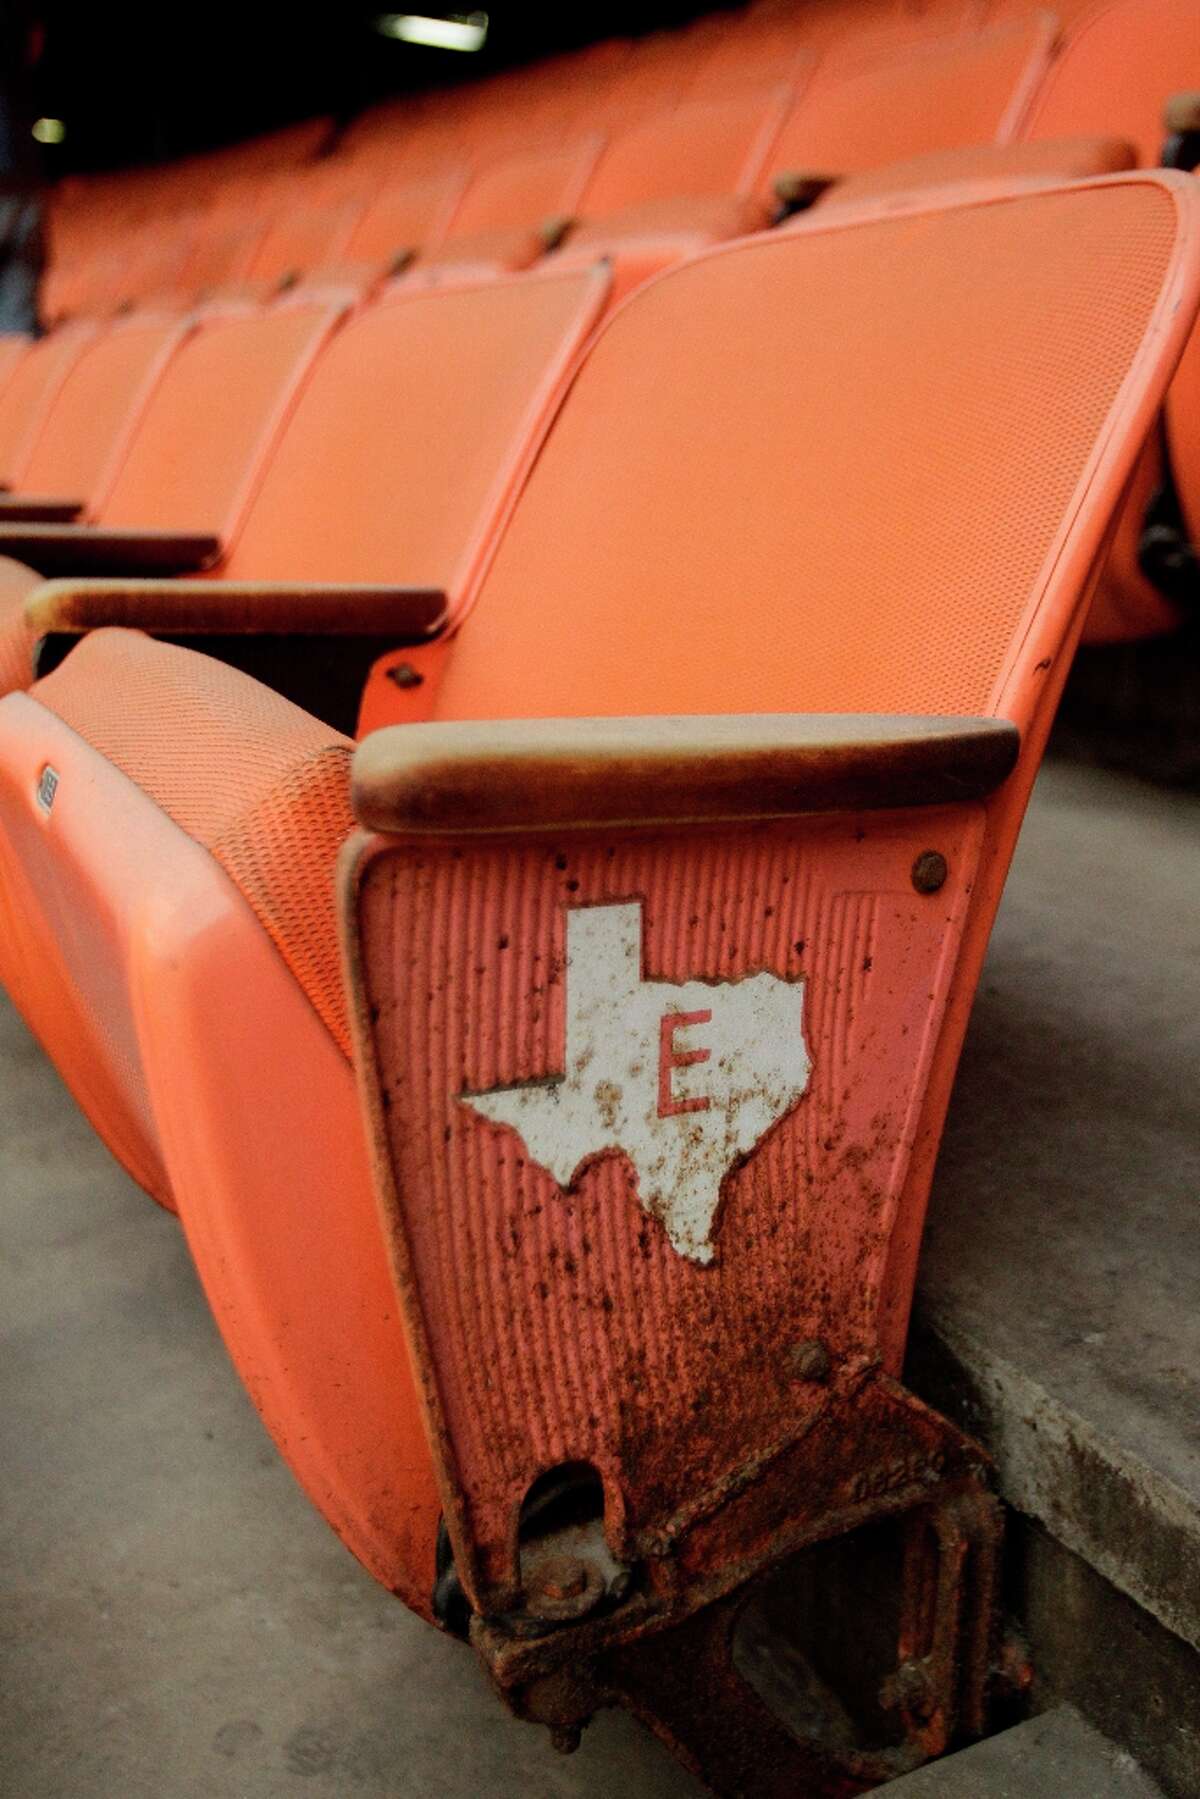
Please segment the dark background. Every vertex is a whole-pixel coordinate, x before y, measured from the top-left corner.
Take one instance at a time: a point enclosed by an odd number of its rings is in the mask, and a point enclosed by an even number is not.
[[[142,4],[45,4],[32,10],[45,26],[45,49],[34,76],[37,113],[65,121],[65,142],[43,151],[48,175],[153,161],[219,145],[319,113],[347,114],[370,102],[411,88],[470,78],[538,54],[612,35],[636,35],[695,16],[704,6],[666,3],[637,6],[486,7],[491,25],[485,50],[470,55],[412,46],[381,36],[372,23],[383,12],[408,10],[440,16],[446,8],[389,0],[373,5],[253,0],[191,0],[191,4],[148,0]],[[471,0],[460,0],[460,11],[471,12]]]

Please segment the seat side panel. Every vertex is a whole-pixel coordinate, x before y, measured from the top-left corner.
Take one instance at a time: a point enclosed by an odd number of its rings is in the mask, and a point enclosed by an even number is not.
[[[372,1575],[423,1615],[429,1616],[439,1507],[395,1291],[390,1279],[352,1068],[329,1036],[239,892],[210,858],[172,855],[169,881],[157,880],[136,920],[132,958],[132,1006],[155,1114],[190,1248],[227,1348],[275,1443],[313,1503]]]
[[[209,1300],[236,1366],[275,1441],[312,1501],[375,1577],[427,1615],[433,1586],[438,1505],[378,1222],[352,1071],[240,893],[208,853],[177,827],[151,799],[36,700],[15,694],[0,704],[0,975],[99,1134],[138,1181],[166,1204],[174,1196]],[[48,812],[36,796],[47,765],[59,778]]]
[[[171,1207],[170,1185],[161,1158],[127,997],[129,915],[145,882],[183,838],[145,796],[48,710],[25,694],[10,694],[0,704],[0,978],[100,1137],[137,1182],[162,1204]],[[49,811],[41,800],[47,768],[58,778]]]

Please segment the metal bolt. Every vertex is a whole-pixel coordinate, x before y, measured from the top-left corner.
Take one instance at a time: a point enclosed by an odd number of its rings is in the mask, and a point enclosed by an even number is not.
[[[923,1661],[910,1661],[903,1662],[895,1672],[893,1690],[896,1703],[908,1710],[919,1720],[927,1720],[934,1710],[934,1700],[929,1669]]]
[[[606,1598],[607,1591],[605,1579],[600,1569],[571,1556],[550,1556],[526,1571],[523,1583],[525,1609],[529,1615],[544,1624],[562,1624],[585,1616]]]
[[[409,664],[405,662],[394,666],[388,670],[388,678],[401,689],[411,689],[423,684],[424,676]]]
[[[542,1565],[537,1571],[534,1582],[536,1592],[541,1596],[554,1601],[563,1601],[575,1598],[585,1592],[588,1584],[587,1570],[583,1564],[568,1557],[555,1557]]]
[[[828,1350],[819,1339],[803,1340],[792,1346],[786,1355],[790,1373],[796,1378],[815,1383],[824,1383],[830,1378],[831,1360]]]
[[[945,856],[935,850],[925,850],[918,855],[912,866],[911,877],[914,888],[921,893],[934,893],[942,887],[948,877],[948,865]]]

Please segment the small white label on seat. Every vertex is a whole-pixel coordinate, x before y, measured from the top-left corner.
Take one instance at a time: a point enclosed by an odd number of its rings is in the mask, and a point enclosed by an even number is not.
[[[642,980],[640,902],[572,909],[566,919],[566,1070],[562,1076],[459,1097],[481,1115],[518,1133],[532,1157],[566,1188],[586,1162],[605,1152],[624,1151],[635,1166],[640,1203],[664,1228],[676,1251],[703,1264],[714,1257],[711,1236],[724,1176],[800,1098],[809,1083],[810,1063],[802,1031],[803,984],[763,972],[732,981],[671,983]]]
[[[60,776],[52,766],[47,763],[40,773],[36,790],[36,800],[38,805],[45,813],[49,814],[53,806],[60,781]]]

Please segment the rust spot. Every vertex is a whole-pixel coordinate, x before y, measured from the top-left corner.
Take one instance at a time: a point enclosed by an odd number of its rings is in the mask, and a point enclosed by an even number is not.
[[[831,1371],[831,1360],[828,1350],[820,1340],[813,1338],[796,1343],[786,1352],[785,1361],[789,1371],[796,1379],[817,1383],[825,1383],[829,1378]]]
[[[946,881],[948,874],[948,866],[945,856],[933,849],[921,852],[914,861],[911,871],[912,883],[917,892],[928,894],[938,891]]]

